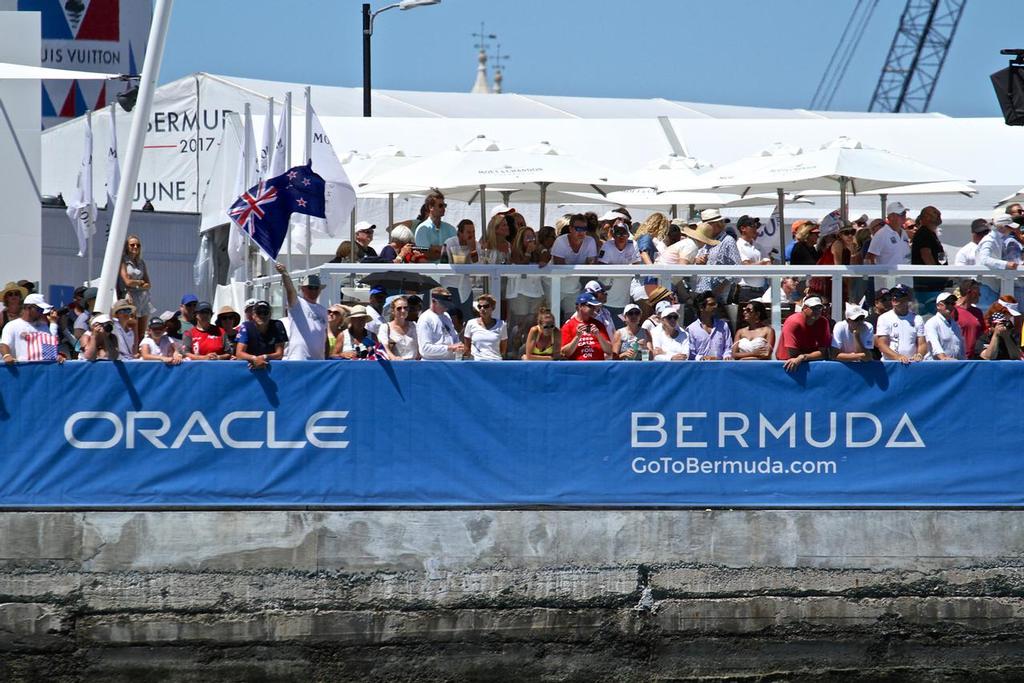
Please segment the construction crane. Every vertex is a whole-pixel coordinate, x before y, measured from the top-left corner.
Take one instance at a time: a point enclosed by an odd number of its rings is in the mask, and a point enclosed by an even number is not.
[[[908,0],[903,13],[869,106],[869,112],[926,112],[967,1],[968,0]]]

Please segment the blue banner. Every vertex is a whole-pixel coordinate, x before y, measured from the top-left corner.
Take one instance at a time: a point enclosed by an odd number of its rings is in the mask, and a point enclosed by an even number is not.
[[[1019,506],[1024,502],[1024,464],[1020,457],[1020,420],[1015,414],[1024,378],[1024,362],[929,362],[912,365],[811,363],[790,376],[778,362],[687,363],[273,362],[269,371],[250,371],[242,362],[192,362],[175,368],[147,362],[39,364],[0,368],[0,507],[105,506],[633,506]]]

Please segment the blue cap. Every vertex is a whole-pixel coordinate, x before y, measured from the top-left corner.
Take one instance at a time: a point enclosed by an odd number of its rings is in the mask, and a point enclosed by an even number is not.
[[[194,294],[187,294],[182,297],[181,301],[181,305],[186,305],[190,303],[198,303],[198,297]]]
[[[375,286],[370,289],[369,295],[373,295],[382,294],[386,294],[386,290],[382,287],[378,286]]]
[[[582,292],[576,297],[576,305],[585,304],[592,306],[601,306],[602,304],[591,292]]]
[[[900,298],[906,297],[910,295],[910,290],[901,284],[897,284],[897,285],[890,289],[889,293],[891,297]]]

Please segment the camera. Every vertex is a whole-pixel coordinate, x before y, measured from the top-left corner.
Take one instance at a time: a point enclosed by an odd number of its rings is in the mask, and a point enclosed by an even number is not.
[[[114,330],[114,326],[112,322],[107,322],[102,324],[102,326],[104,330],[107,334],[112,334]]]

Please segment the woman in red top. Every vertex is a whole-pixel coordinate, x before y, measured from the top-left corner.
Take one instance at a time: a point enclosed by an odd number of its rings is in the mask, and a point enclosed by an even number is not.
[[[232,358],[226,336],[222,330],[212,322],[213,312],[211,304],[207,302],[199,302],[196,308],[196,325],[184,334],[183,341],[186,351],[185,356],[191,360],[228,360]]]

